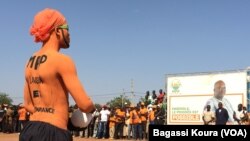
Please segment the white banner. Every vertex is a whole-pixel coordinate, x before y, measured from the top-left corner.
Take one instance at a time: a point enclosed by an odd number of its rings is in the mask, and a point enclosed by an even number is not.
[[[218,101],[221,101],[227,110],[230,115],[230,121],[233,121],[233,111],[237,111],[238,104],[242,103],[245,107],[247,103],[246,101],[247,83],[247,74],[244,70],[240,72],[228,72],[218,73],[183,75],[168,76],[166,82],[167,80],[167,91],[168,105],[167,124],[203,124],[202,116],[204,109],[207,104],[211,105],[211,109],[214,110],[218,107]],[[217,100],[215,96],[214,86],[218,84],[223,84],[225,93],[223,99]]]

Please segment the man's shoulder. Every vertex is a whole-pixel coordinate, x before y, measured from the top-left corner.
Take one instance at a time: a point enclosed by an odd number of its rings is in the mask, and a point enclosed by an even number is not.
[[[61,53],[57,53],[53,55],[51,55],[51,59],[52,59],[57,63],[60,65],[64,65],[63,64],[67,65],[69,63],[73,63],[73,62],[72,58],[68,55],[66,55]]]
[[[225,108],[222,108],[223,111],[227,112],[229,111]]]
[[[51,52],[51,57],[55,58],[66,59],[70,59],[70,56],[59,52],[53,52],[52,54]]]
[[[68,55],[64,54],[60,52],[54,51],[41,52],[37,51],[38,52],[35,52],[30,56],[29,61],[31,58],[35,58],[33,59],[37,58],[46,57],[46,59],[49,58],[51,60],[58,60],[58,61],[66,59],[64,60],[71,60],[71,57]]]
[[[228,99],[224,97],[223,96],[222,102],[226,102],[230,103]]]
[[[213,97],[211,98],[209,98],[206,103],[206,105],[216,104],[215,103],[215,98]]]
[[[214,113],[214,112],[210,110],[210,111],[205,110],[203,113],[206,114],[210,114]]]

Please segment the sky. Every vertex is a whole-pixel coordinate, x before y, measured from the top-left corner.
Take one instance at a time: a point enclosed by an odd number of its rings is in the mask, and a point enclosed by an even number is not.
[[[125,96],[135,102],[145,95],[146,90],[151,92],[155,89],[158,94],[159,89],[165,90],[165,80],[167,74],[206,72],[243,69],[249,67],[250,39],[250,1],[246,0],[152,0],[77,0],[71,1],[49,0],[37,1],[27,0],[23,1],[15,0],[1,1],[0,10],[1,26],[0,43],[0,73],[0,92],[6,93],[13,99],[13,103],[16,104],[23,102],[24,67],[26,62],[33,53],[41,48],[41,43],[35,43],[33,38],[29,33],[29,29],[37,12],[41,11],[45,8],[54,8],[61,12],[67,19],[70,29],[70,35],[71,41],[69,49],[61,50],[62,53],[71,56],[76,65],[78,76],[87,92],[94,102],[100,104],[104,104],[114,98],[119,96],[124,93]],[[74,101],[70,97],[70,103],[74,105]],[[130,94],[133,91],[135,95]]]

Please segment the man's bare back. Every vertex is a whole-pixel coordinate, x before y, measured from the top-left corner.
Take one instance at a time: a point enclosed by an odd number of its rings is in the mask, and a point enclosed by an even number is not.
[[[30,118],[31,121],[40,121],[48,123],[62,129],[67,129],[68,117],[68,109],[69,105],[68,100],[68,93],[72,96],[81,111],[88,113],[94,110],[94,105],[91,100],[86,93],[83,86],[78,78],[76,68],[73,61],[70,57],[59,52],[61,48],[69,48],[69,40],[70,42],[68,27],[67,23],[63,16],[59,13],[53,10],[47,9],[36,15],[35,20],[43,22],[44,16],[46,19],[46,14],[52,15],[48,13],[57,13],[59,16],[48,20],[52,20],[51,24],[56,27],[47,30],[48,33],[44,32],[38,34],[42,34],[46,33],[46,35],[41,35],[37,36],[38,32],[45,29],[42,24],[48,24],[50,21],[43,23],[35,22],[31,29],[31,34],[34,34],[36,41],[43,43],[41,49],[33,54],[27,62],[25,69],[24,103],[26,109],[31,113]],[[55,26],[55,23],[59,25]],[[40,30],[34,29],[36,28]]]

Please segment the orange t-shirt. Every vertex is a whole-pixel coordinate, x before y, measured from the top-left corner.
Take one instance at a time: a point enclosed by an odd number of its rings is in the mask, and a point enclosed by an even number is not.
[[[115,124],[116,120],[114,116],[111,116],[109,119],[109,126],[110,128],[115,126]]]
[[[117,114],[116,118],[116,122],[119,123],[125,121],[123,120],[125,117],[125,112],[120,110],[121,109],[117,109],[116,112],[116,116]]]
[[[141,117],[141,121],[144,122],[142,121],[147,121],[147,108],[142,108],[140,109]]]
[[[136,110],[132,110],[130,113],[131,120],[130,121],[131,124],[136,124],[141,123],[141,120],[139,116],[139,112],[138,114]]]
[[[149,121],[153,121],[155,118],[155,113],[156,112],[152,111],[150,112],[149,113]]]

